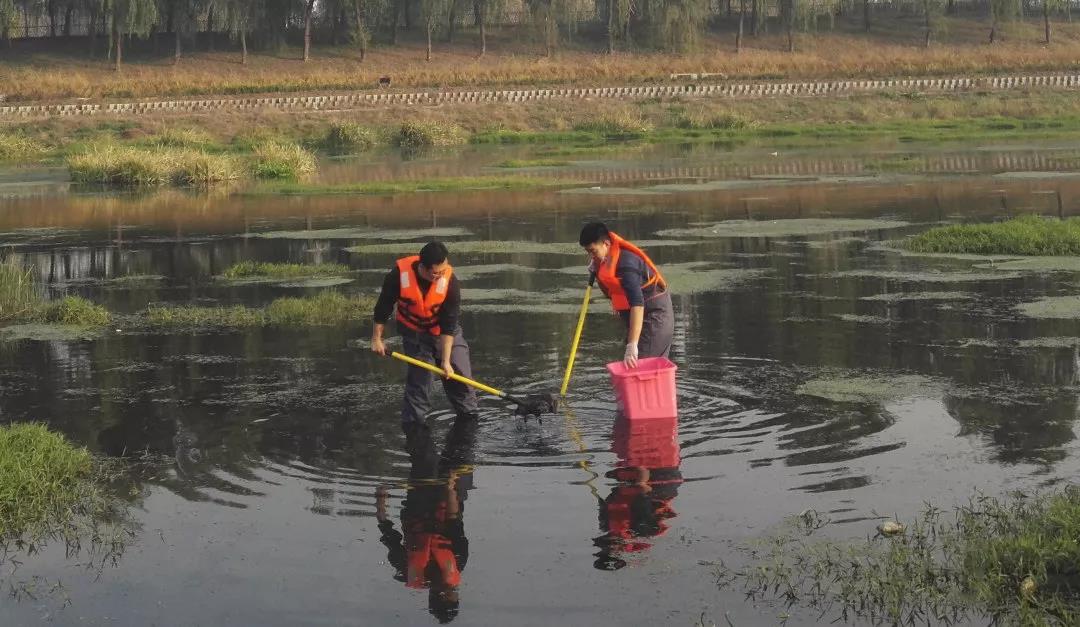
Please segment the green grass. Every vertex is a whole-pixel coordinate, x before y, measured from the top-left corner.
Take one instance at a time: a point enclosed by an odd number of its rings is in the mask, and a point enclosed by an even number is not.
[[[297,144],[272,141],[256,145],[253,149],[252,174],[257,178],[266,179],[298,180],[315,172],[317,163],[313,154]]]
[[[91,489],[94,466],[91,456],[85,449],[74,446],[61,435],[51,432],[39,424],[15,424],[0,427],[0,536],[7,538],[28,533],[35,534],[71,518],[85,501],[87,489]]]
[[[404,149],[416,149],[453,146],[467,143],[468,135],[466,131],[457,125],[440,122],[429,122],[407,121],[402,123],[395,136],[395,144]]]
[[[176,128],[166,128],[150,138],[147,144],[153,147],[164,148],[185,148],[206,150],[220,148],[218,142],[205,130],[193,127],[180,127]]]
[[[674,124],[676,128],[690,130],[742,130],[755,128],[759,125],[755,121],[735,113],[712,113],[705,111],[683,113],[677,116]]]
[[[1059,219],[1027,216],[1002,222],[983,224],[954,225],[935,228],[901,242],[901,246],[914,252],[968,254],[1009,254],[1035,256],[1057,256],[1080,255],[1080,218]]]
[[[328,130],[323,142],[324,147],[331,152],[337,154],[351,154],[369,150],[381,143],[379,135],[373,130],[355,123],[346,122],[332,124]]]
[[[1076,625],[1080,619],[1080,544],[1080,490],[1073,485],[1054,492],[1033,496],[1015,495],[998,499],[978,496],[949,515],[930,505],[897,535],[850,542],[813,539],[812,534],[828,522],[811,510],[793,519],[789,529],[763,542],[753,550],[751,563],[743,570],[717,569],[718,582],[725,586],[741,582],[751,599],[779,598],[788,604],[808,607],[823,615],[869,623],[914,624],[987,623],[1018,625]]]
[[[226,307],[209,307],[189,305],[171,305],[153,306],[143,312],[142,319],[148,326],[159,328],[210,328],[237,329],[268,326],[334,326],[362,320],[369,317],[374,308],[375,298],[368,295],[347,296],[331,291],[325,291],[313,296],[300,298],[288,297],[276,299],[264,308],[252,308],[239,305]]]
[[[345,194],[370,195],[411,193],[418,192],[439,192],[493,190],[516,190],[533,189],[578,183],[581,182],[550,178],[504,175],[506,176],[453,177],[395,182],[378,181],[332,185],[286,184],[270,185],[250,192],[255,194],[266,193],[273,193],[295,195],[322,195]]]
[[[39,311],[43,304],[43,297],[36,287],[34,282],[32,269],[21,267],[10,258],[0,264],[0,321],[7,322],[31,318]]]
[[[111,316],[107,309],[78,296],[67,296],[58,301],[49,303],[45,308],[43,314],[44,321],[48,323],[76,326],[103,326],[109,323]]]
[[[639,139],[647,136],[655,130],[655,126],[650,122],[635,114],[628,112],[621,112],[617,113],[596,116],[573,125],[575,131],[598,135],[606,139]]]
[[[340,264],[307,264],[273,263],[250,261],[243,261],[227,268],[222,274],[222,278],[231,279],[262,278],[281,279],[323,277],[334,277],[346,274],[351,270],[347,266]]]
[[[45,147],[32,139],[16,134],[11,134],[0,132],[0,162],[25,162],[34,161],[42,157],[45,152]]]

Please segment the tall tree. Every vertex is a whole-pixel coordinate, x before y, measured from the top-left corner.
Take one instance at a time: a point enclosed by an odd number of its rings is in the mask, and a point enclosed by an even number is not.
[[[114,70],[119,71],[122,64],[123,40],[126,35],[143,36],[147,35],[158,19],[157,3],[153,0],[107,0],[106,8],[111,19],[112,41],[114,48]]]
[[[932,42],[933,36],[939,31],[944,28],[944,24],[941,19],[945,11],[945,7],[942,0],[920,0],[920,6],[924,19],[924,47],[929,48]]]
[[[227,29],[232,39],[240,44],[241,50],[241,64],[247,64],[248,58],[248,52],[247,37],[254,27],[262,18],[262,11],[265,5],[261,0],[226,0],[224,6]]]
[[[16,10],[14,0],[0,0],[0,38],[9,49],[12,44],[13,32],[16,27],[17,21]]]
[[[606,6],[607,30],[607,50],[608,54],[613,54],[615,49],[615,42],[621,36],[625,36],[630,23],[632,7],[630,0],[607,0]]]
[[[741,49],[744,32],[744,21],[746,9],[745,0],[739,0],[739,18],[735,44],[735,53],[737,54],[741,53]]]
[[[421,0],[420,5],[421,19],[425,28],[427,46],[426,51],[426,60],[430,62],[432,54],[432,40],[434,35],[443,23],[445,23],[447,13],[453,0]]]
[[[990,43],[994,43],[997,39],[1003,24],[1012,20],[1017,15],[1017,3],[1013,0],[989,0],[989,5],[991,16],[991,28],[989,36]]]
[[[482,57],[486,54],[487,46],[487,27],[493,20],[501,20],[506,10],[506,0],[474,0],[474,11],[476,11],[475,22],[479,28],[480,42],[480,49],[479,56]]]
[[[704,31],[705,22],[708,16],[709,0],[646,0],[643,4],[642,18],[649,27],[649,41],[654,47],[672,52],[683,52],[695,49]]]
[[[315,0],[305,0],[304,19],[304,37],[303,60],[306,64],[310,58],[311,36],[311,28],[314,10]]]
[[[1042,0],[1044,25],[1044,36],[1046,44],[1050,44],[1052,39],[1052,32],[1050,20],[1050,15],[1051,11],[1056,11],[1062,8],[1067,8],[1071,4],[1071,0]]]

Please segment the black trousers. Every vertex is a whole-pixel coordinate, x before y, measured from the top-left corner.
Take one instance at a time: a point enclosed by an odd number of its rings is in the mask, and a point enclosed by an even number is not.
[[[425,369],[409,365],[406,376],[406,384],[401,414],[403,423],[414,422],[424,424],[426,416],[432,407],[430,397],[433,378],[438,376]],[[440,337],[399,327],[403,341],[404,353],[409,356],[438,366],[441,362],[439,351]],[[454,410],[460,415],[475,413],[478,407],[476,393],[474,389],[457,381],[442,379],[443,389]],[[467,378],[472,378],[472,374],[468,344],[464,339],[459,328],[454,337],[450,360],[455,372]]]

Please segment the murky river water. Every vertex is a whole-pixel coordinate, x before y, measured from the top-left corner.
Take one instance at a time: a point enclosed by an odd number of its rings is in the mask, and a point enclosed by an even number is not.
[[[983,220],[1018,213],[1080,214],[1080,179],[1064,175],[1069,146],[1011,146],[915,152],[920,165],[904,174],[871,174],[879,154],[731,152],[717,148],[671,149],[567,168],[593,183],[579,190],[321,198],[169,194],[142,196],[70,192],[50,175],[4,174],[0,240],[58,294],[79,293],[124,314],[161,302],[261,304],[316,288],[225,284],[213,278],[236,261],[340,262],[358,270],[342,292],[372,292],[397,254],[345,248],[445,238],[466,290],[463,322],[477,379],[525,393],[557,389],[583,287],[583,257],[553,245],[575,242],[583,220],[603,218],[629,239],[659,241],[647,247],[675,283],[679,421],[628,427],[618,421],[604,365],[622,355],[618,325],[598,299],[592,306],[566,412],[524,424],[496,400],[486,399],[478,426],[457,425],[439,393],[432,438],[409,457],[398,423],[403,368],[365,351],[371,327],[151,334],[117,325],[98,340],[6,342],[0,351],[0,412],[5,420],[42,420],[95,452],[154,460],[139,471],[128,499],[139,531],[118,561],[87,570],[55,544],[23,561],[9,581],[61,580],[63,589],[0,602],[2,624],[259,625],[336,624],[615,625],[777,622],[784,608],[753,604],[715,585],[715,564],[744,561],[740,546],[809,507],[830,517],[830,535],[863,538],[884,515],[913,513],[927,501],[946,507],[982,490],[990,494],[1053,485],[1080,471],[1080,451],[1074,433],[1080,365],[1080,321],[1025,318],[1017,303],[1078,292],[1078,272],[978,267],[979,261],[901,256],[877,245],[946,220]],[[340,162],[323,171],[327,181],[474,173],[499,157],[480,153],[390,164]],[[455,252],[454,242],[527,241],[542,244],[516,253]],[[730,218],[763,221],[734,238],[702,226]],[[813,235],[784,235],[783,219],[802,219]],[[828,219],[874,221],[846,227]]]

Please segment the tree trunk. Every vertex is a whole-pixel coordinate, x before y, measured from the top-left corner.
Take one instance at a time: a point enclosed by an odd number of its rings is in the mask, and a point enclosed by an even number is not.
[[[479,56],[482,57],[486,54],[486,24],[487,20],[485,4],[487,0],[481,0],[474,3],[474,9],[479,11],[477,14],[479,23],[481,47]]]
[[[88,51],[91,58],[94,56],[95,51],[97,24],[97,13],[91,12],[90,18],[88,24]]]
[[[305,8],[304,19],[304,41],[303,62],[308,62],[310,58],[311,28],[312,17],[315,0],[308,0]]]
[[[1051,28],[1049,16],[1049,0],[1043,0],[1044,27],[1045,37],[1045,44],[1051,44]]]
[[[432,40],[433,24],[431,23],[431,19],[429,16],[429,20],[426,28],[427,38],[426,57],[426,61],[430,62],[432,54]]]
[[[752,29],[752,36],[757,37],[759,34],[759,22],[758,17],[760,0],[752,0],[751,13]]]
[[[863,8],[864,28],[866,32],[870,32],[871,28],[870,9],[870,0],[863,0]]]
[[[47,5],[47,9],[50,25],[50,37],[54,39],[57,37],[57,24],[58,8],[51,0]]]
[[[454,39],[455,31],[455,27],[457,19],[458,0],[450,0],[450,4],[448,12],[447,37],[446,38],[447,43],[452,44]]]
[[[207,39],[207,48],[210,52],[214,52],[214,15],[215,17],[214,8],[214,4],[210,2],[207,18],[207,27],[206,31]]]
[[[412,31],[412,13],[410,10],[410,5],[409,0],[402,0],[402,5],[404,21],[404,26],[406,31]]]
[[[932,0],[924,0],[925,24],[925,33],[924,48],[929,48],[931,44],[932,30],[931,3]]]
[[[607,53],[610,55],[614,53],[615,41],[615,16],[616,0],[608,0],[607,5]]]
[[[179,28],[174,28],[174,45],[173,64],[178,66],[181,56],[182,52],[181,39],[181,33]]]
[[[361,0],[354,0],[353,6],[354,10],[354,16],[356,24],[356,29],[360,51],[360,61],[363,62],[366,56],[367,42],[367,35],[363,19],[363,13],[361,7]]]
[[[242,51],[242,59],[241,61],[242,65],[246,65],[248,60],[248,51],[246,39],[246,28],[242,27],[239,34]]]
[[[62,32],[63,36],[67,38],[71,38],[71,25],[73,20],[74,10],[74,6],[70,4],[66,7],[64,26]]]
[[[992,20],[991,30],[989,36],[989,43],[994,43],[996,34],[997,24],[997,20],[995,16]]]
[[[122,62],[122,46],[123,34],[119,28],[118,18],[114,15],[113,20],[113,37],[115,49],[114,58],[114,70],[118,72],[120,71]]]
[[[740,0],[739,15],[738,27],[735,44],[735,53],[738,54],[741,52],[741,48],[744,31],[745,4],[745,0]]]
[[[788,52],[792,54],[795,50],[794,37],[795,5],[796,0],[786,0],[787,14],[786,25],[788,45]]]

